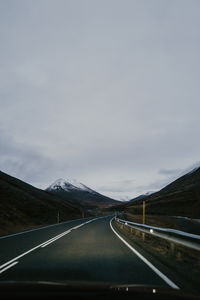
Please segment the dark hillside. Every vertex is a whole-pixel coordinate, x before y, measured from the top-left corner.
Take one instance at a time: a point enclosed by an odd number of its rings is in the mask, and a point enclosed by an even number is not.
[[[37,226],[49,224],[57,222],[57,215],[59,210],[60,214],[61,220],[67,220],[77,218],[79,218],[81,215],[80,211],[78,207],[74,206],[70,203],[64,202],[58,197],[52,195],[42,190],[36,188],[18,179],[8,175],[0,171],[0,234],[8,233],[13,232]]]
[[[146,214],[155,214],[185,216],[197,218],[200,218],[200,168],[194,170],[179,178],[158,192],[151,195],[146,198]],[[139,201],[130,202],[125,206],[125,210],[130,213],[137,214],[142,212],[142,200],[137,200]]]
[[[67,181],[63,179],[59,179],[49,187],[45,190],[53,195],[57,195],[63,199],[63,200],[72,198],[75,204],[76,203],[80,206],[87,208],[103,208],[110,207],[114,205],[120,205],[122,202],[112,199],[93,190],[82,184],[77,182],[78,186],[76,186]]]

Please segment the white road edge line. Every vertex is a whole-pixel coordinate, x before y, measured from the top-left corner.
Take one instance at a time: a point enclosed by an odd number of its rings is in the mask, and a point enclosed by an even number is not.
[[[18,264],[18,261],[16,261],[14,262],[1,270],[0,269],[0,274],[9,269],[15,265]]]
[[[67,234],[70,229],[71,232],[71,230],[76,229],[84,225],[93,221],[97,220],[99,218],[95,218],[95,219],[90,220],[86,222],[82,223],[79,225],[69,229],[69,230],[56,236],[40,244],[16,257],[1,265],[0,264],[0,269],[4,268],[4,267],[8,266],[8,268],[3,269],[5,271],[10,267],[16,264],[17,263],[19,263],[15,261],[26,255],[43,246],[49,244],[54,241],[66,234]],[[1,269],[0,274],[2,273],[2,270]],[[10,265],[11,264],[13,265]]]
[[[111,223],[114,218],[113,217],[110,221],[110,226],[112,230],[123,243],[133,252],[145,263],[160,277],[171,287],[175,289],[181,289],[173,282],[165,275],[160,271],[151,263],[135,249],[126,241],[114,230]]]

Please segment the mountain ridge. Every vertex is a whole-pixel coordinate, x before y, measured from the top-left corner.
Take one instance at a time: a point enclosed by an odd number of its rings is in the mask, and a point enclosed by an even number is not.
[[[69,190],[75,188],[73,189],[78,189],[85,190],[91,192],[96,192],[85,185],[79,182],[75,179],[68,179],[66,180],[62,178],[61,178],[52,183],[48,188],[44,189],[48,191],[55,190],[61,187],[63,189],[67,191],[69,188]]]
[[[57,221],[57,215],[59,210],[60,214],[60,221],[81,218],[81,211],[79,207],[75,203],[68,201],[63,202],[59,197],[51,194],[43,190],[37,188],[19,179],[0,171],[0,234],[4,234],[11,233],[22,230],[30,228],[37,226],[41,226],[58,222]]]
[[[53,183],[48,187],[44,190],[55,195],[59,195],[63,199],[65,199],[65,197],[72,197],[77,203],[82,205],[84,206],[95,207],[99,206],[99,205],[104,207],[107,206],[118,205],[122,202],[108,197],[97,192],[76,180],[72,179],[68,181],[64,179],[60,178]]]
[[[193,217],[200,217],[200,167],[197,167],[184,175],[175,180],[163,188],[161,190],[150,195],[145,198],[146,206],[146,214],[152,214],[175,215]],[[137,200],[129,202],[124,207],[125,211],[135,214],[141,213],[142,209],[142,199]]]

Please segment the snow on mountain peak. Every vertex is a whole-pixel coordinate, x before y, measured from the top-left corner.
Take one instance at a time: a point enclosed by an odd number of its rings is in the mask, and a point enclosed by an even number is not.
[[[189,167],[183,170],[182,171],[179,175],[179,177],[182,176],[189,174],[192,174],[193,173],[200,168],[200,162],[197,162],[195,163]]]
[[[67,179],[66,182],[69,183],[74,186],[81,189],[88,189],[85,185],[79,182],[75,179]]]
[[[61,188],[64,190],[68,191],[69,190],[76,189],[83,190],[87,191],[92,192],[92,190],[83,184],[79,182],[75,179],[68,179],[66,180],[61,178],[57,180],[54,183],[48,187],[48,190],[55,190]]]
[[[151,191],[147,192],[143,195],[148,196],[152,194],[156,192],[154,191]]]

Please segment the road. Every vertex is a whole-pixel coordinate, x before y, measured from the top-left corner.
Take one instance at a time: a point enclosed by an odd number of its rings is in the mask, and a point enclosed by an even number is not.
[[[0,281],[33,281],[58,281],[102,283],[147,285],[156,286],[177,288],[177,285],[167,277],[154,265],[137,251],[120,236],[118,234],[113,227],[111,222],[112,216],[105,217],[75,220],[55,225],[18,234],[0,238]]]

